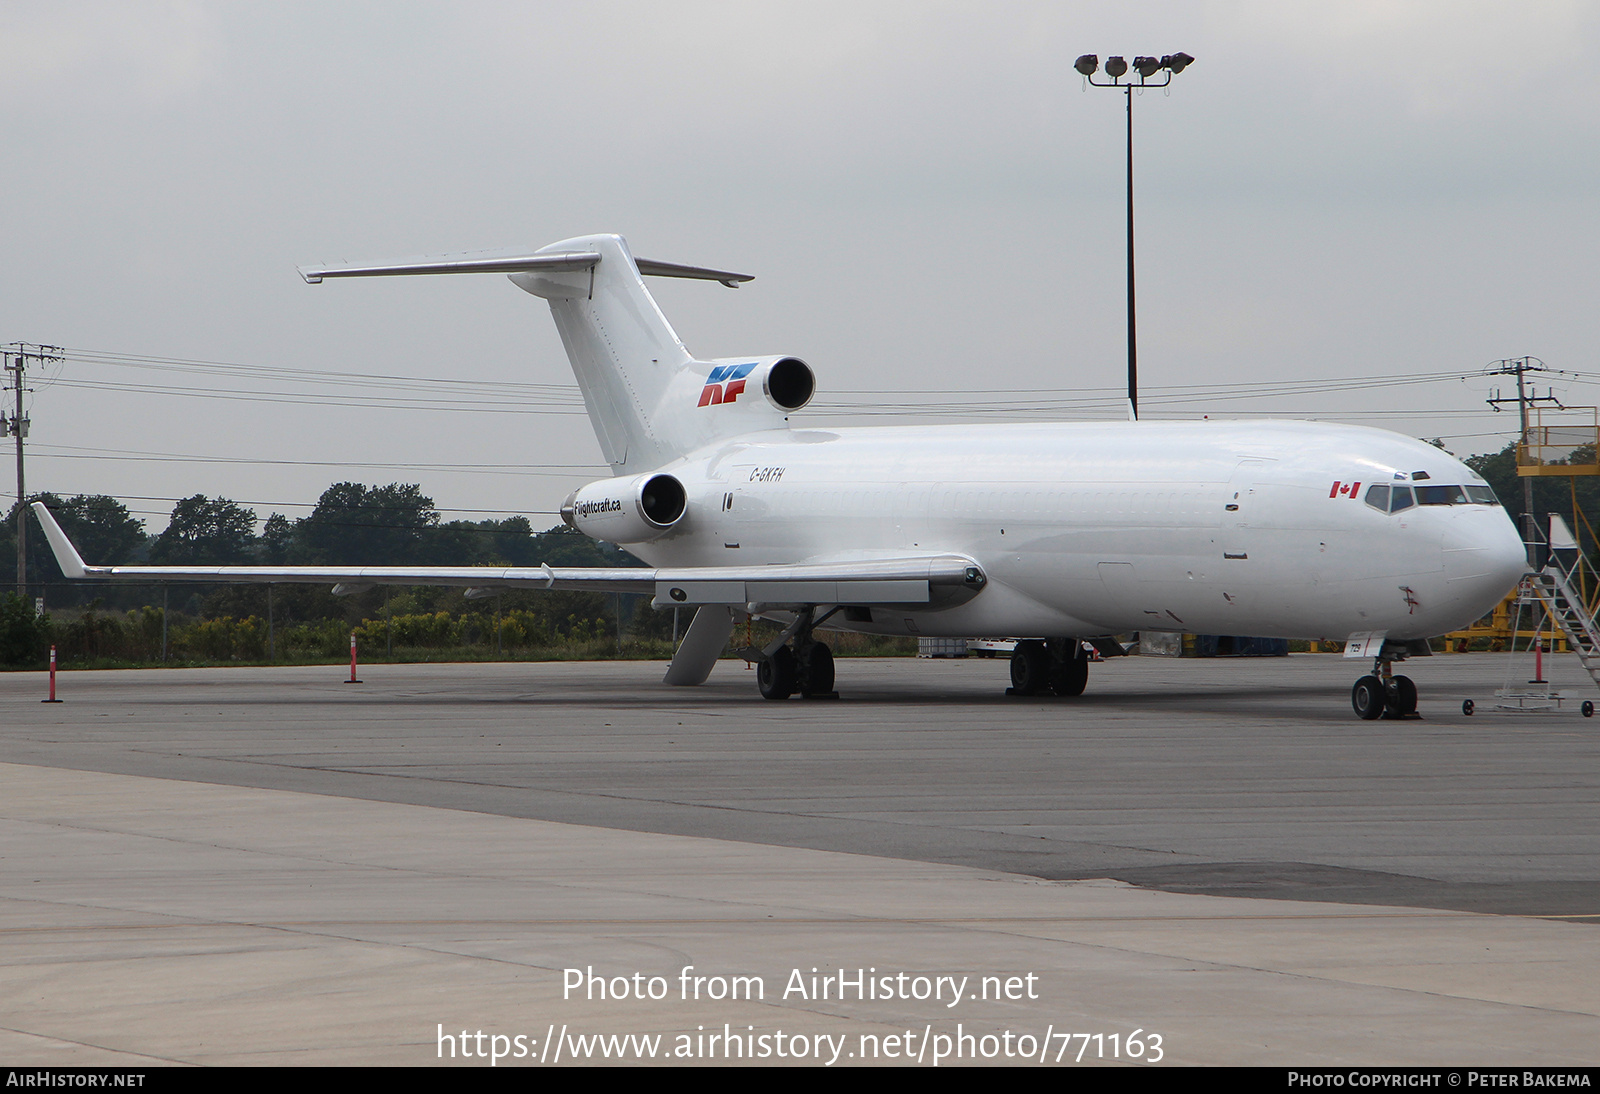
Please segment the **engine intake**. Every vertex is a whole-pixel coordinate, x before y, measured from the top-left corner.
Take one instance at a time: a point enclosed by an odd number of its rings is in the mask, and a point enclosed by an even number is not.
[[[646,479],[639,491],[639,510],[646,520],[662,529],[670,528],[682,517],[686,509],[687,497],[685,489],[681,482],[672,475],[658,474]]]
[[[815,377],[809,366],[797,357],[783,357],[774,362],[765,370],[762,381],[764,394],[773,405],[786,412],[799,410],[810,402],[815,392]]]

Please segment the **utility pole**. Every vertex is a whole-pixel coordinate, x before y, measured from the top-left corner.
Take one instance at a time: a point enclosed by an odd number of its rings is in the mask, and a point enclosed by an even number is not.
[[[40,363],[61,361],[63,352],[59,347],[35,345],[19,342],[11,345],[5,353],[5,371],[13,374],[13,389],[15,393],[14,414],[8,419],[0,409],[0,437],[11,435],[15,440],[17,492],[17,594],[26,599],[26,536],[27,528],[25,498],[24,440],[28,434],[30,421],[24,414],[25,377],[29,357]]]
[[[26,599],[26,529],[25,510],[22,504],[25,494],[23,439],[27,432],[28,422],[23,416],[23,400],[25,365],[25,356],[19,352],[13,365],[13,355],[8,352],[4,355],[6,373],[15,373],[16,409],[15,417],[8,418],[0,408],[0,437],[15,436],[17,485],[16,533],[17,539],[17,596]]]
[[[1495,362],[1486,369],[1486,375],[1515,375],[1517,382],[1517,395],[1515,399],[1500,396],[1498,388],[1486,402],[1498,411],[1502,403],[1516,402],[1519,410],[1520,435],[1519,444],[1524,451],[1530,440],[1529,407],[1537,403],[1546,403],[1559,407],[1561,403],[1550,393],[1540,397],[1526,384],[1527,373],[1548,371],[1544,363],[1538,358],[1526,356],[1518,359],[1507,359]],[[1530,564],[1537,568],[1537,525],[1533,502],[1533,481],[1531,476],[1522,476],[1524,502],[1523,533]],[[1520,452],[1518,462],[1520,468]]]

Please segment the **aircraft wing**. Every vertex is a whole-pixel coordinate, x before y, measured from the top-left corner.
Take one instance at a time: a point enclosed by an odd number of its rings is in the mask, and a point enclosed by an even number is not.
[[[981,587],[985,576],[970,558],[947,555],[779,565],[659,568],[514,567],[146,566],[93,566],[86,564],[45,505],[31,503],[63,574],[70,579],[140,579],[150,581],[225,583],[299,583],[335,585],[334,592],[353,592],[376,584],[461,586],[476,591],[523,588],[649,594],[658,606],[829,604],[912,604],[929,602],[933,585]]]

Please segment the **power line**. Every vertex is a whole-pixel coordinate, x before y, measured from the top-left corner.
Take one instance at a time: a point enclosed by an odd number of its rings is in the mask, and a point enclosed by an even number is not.
[[[363,373],[151,356],[87,350],[67,349],[62,352],[69,358],[77,361],[159,371],[175,371],[235,377],[245,375],[267,378],[282,378],[299,382],[310,380],[332,384],[397,387],[431,391],[443,385],[468,389],[483,388],[495,393],[510,389],[547,393],[553,396],[579,398],[581,393],[575,384],[546,384],[518,381],[461,379],[448,377],[424,377],[395,374]]]
[[[272,403],[311,404],[322,406],[431,411],[469,411],[478,413],[580,415],[585,413],[581,406],[569,407],[565,404],[549,404],[525,400],[509,400],[503,397],[461,398],[441,401],[437,398],[406,398],[395,396],[369,396],[331,395],[312,392],[281,392],[254,390],[225,391],[169,385],[117,383],[91,380],[56,380],[55,386],[133,394],[157,394],[177,397]]]
[[[482,380],[294,368],[72,349],[64,351],[68,357],[87,363],[274,381],[429,392],[429,399],[388,398],[388,402],[399,408],[438,404],[440,390],[455,394],[453,409],[500,409],[504,412],[578,412],[583,405],[576,385]],[[1000,388],[926,389],[918,394],[945,398],[905,400],[905,389],[870,388],[839,390],[813,405],[820,409],[858,409],[857,399],[873,399],[873,410],[914,411],[928,409],[991,408],[1009,410],[1019,405],[1036,406],[1045,398],[1062,410],[1082,405],[1122,406],[1120,388],[1076,386],[1032,389]],[[1299,379],[1286,381],[1146,386],[1145,400],[1158,402],[1274,398],[1289,394],[1311,394],[1463,381],[1477,375],[1455,371],[1442,371],[1398,377],[1392,374]],[[113,384],[107,381],[63,380],[63,384],[123,391],[172,393],[203,397],[258,397],[270,400],[326,401],[327,396],[306,395],[300,392],[242,391],[220,392],[212,389],[155,384]],[[1579,372],[1568,372],[1569,383],[1597,383],[1600,379]]]
[[[604,474],[605,468],[597,464],[415,463],[354,462],[346,460],[307,460],[239,457],[113,449],[63,445],[34,445],[35,457],[55,459],[87,459],[126,462],[181,462],[221,463],[269,466],[306,466],[408,471],[453,472],[480,474],[508,474],[524,476],[570,477],[574,473]]]

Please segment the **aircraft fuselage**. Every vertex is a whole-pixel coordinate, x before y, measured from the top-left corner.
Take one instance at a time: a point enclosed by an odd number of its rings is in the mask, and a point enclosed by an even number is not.
[[[689,497],[685,519],[664,536],[629,548],[655,567],[798,563],[818,558],[959,554],[975,560],[989,580],[980,594],[941,610],[879,608],[838,626],[875,633],[963,636],[1090,635],[1147,630],[1340,639],[1356,631],[1385,631],[1396,640],[1434,636],[1464,626],[1489,611],[1524,571],[1524,546],[1506,513],[1498,504],[1413,504],[1389,513],[1368,502],[1371,487],[1438,487],[1484,487],[1482,478],[1439,448],[1394,433],[1361,427],[1307,422],[1143,421],[794,430],[750,434],[706,447],[662,468],[682,480]]]

